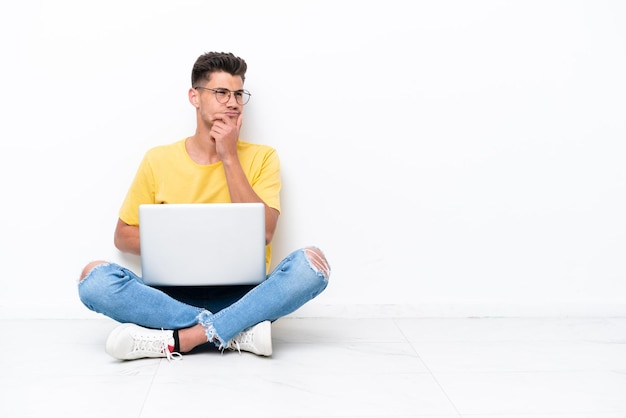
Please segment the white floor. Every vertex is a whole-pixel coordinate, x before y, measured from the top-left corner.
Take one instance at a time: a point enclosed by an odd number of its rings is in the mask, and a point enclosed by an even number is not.
[[[3,353],[0,359],[0,417],[143,417],[380,417],[565,418],[607,418],[626,417],[626,319],[343,319],[283,318],[273,325],[274,356],[266,359],[250,354],[207,352],[186,355],[178,363],[156,358],[122,363],[106,356],[103,349],[105,338],[117,324],[108,320],[0,320]]]

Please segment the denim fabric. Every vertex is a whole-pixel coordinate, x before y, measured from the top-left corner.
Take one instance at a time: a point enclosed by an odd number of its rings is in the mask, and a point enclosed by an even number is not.
[[[162,291],[145,285],[140,277],[133,272],[115,263],[97,265],[78,285],[79,297],[85,306],[94,311],[105,315],[121,323],[134,323],[146,327],[158,329],[177,329],[186,328],[197,324],[197,317],[203,309],[186,304],[172,298]]]
[[[247,328],[265,320],[273,321],[294,311],[323,291],[328,283],[328,278],[320,271],[314,268],[307,258],[303,249],[295,251],[288,256],[269,274],[264,282],[252,288],[238,287],[232,291],[220,290],[212,293],[209,289],[198,290],[197,295],[189,295],[189,290],[156,288],[145,285],[140,277],[131,271],[115,263],[101,264],[92,269],[78,285],[79,296],[85,307],[123,323],[131,322],[144,327],[175,330],[189,327],[201,323],[205,329],[209,339],[217,338],[216,345],[224,346],[236,335]],[[221,309],[213,313],[208,309]],[[172,296],[165,292],[172,290]]]
[[[266,280],[254,288],[235,303],[224,309],[214,314],[204,311],[199,315],[200,322],[207,330],[207,335],[211,340],[211,324],[218,338],[224,345],[240,332],[249,327],[265,320],[273,321],[294,311],[315,297],[325,289],[328,283],[328,278],[321,272],[312,267],[305,254],[301,249],[292,253],[279,264]]]

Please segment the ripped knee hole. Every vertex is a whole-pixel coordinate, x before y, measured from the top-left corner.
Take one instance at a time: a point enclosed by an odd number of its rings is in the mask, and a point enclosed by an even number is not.
[[[308,247],[303,249],[307,258],[307,259],[314,269],[321,272],[327,279],[329,278],[331,269],[327,260],[322,252],[318,248],[312,247]]]

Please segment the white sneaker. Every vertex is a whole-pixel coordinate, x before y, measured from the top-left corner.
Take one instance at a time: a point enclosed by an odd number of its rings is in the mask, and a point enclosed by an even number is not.
[[[263,356],[272,356],[272,350],[271,327],[271,321],[264,321],[243,331],[237,335],[231,340],[226,348],[231,350],[235,350],[239,352],[246,351]]]
[[[169,360],[182,358],[181,354],[174,352],[174,339],[172,330],[158,330],[146,328],[130,323],[126,323],[119,326],[112,331],[107,340],[105,351],[114,358],[121,360],[132,360],[142,358],[157,358],[161,357]]]

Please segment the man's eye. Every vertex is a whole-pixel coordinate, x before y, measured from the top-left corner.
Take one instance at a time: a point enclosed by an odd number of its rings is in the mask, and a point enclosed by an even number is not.
[[[215,89],[215,94],[219,96],[225,96],[229,93],[228,92],[227,90],[223,90],[217,89],[216,91]]]
[[[241,91],[236,91],[234,92],[235,96],[236,97],[238,97],[239,98],[243,96],[243,92]]]

